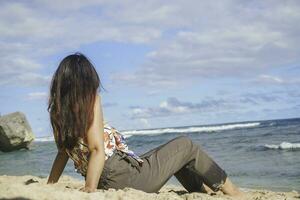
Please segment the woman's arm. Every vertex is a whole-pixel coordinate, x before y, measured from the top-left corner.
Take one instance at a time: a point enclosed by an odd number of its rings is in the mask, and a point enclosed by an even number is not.
[[[64,150],[58,150],[56,157],[52,166],[52,167],[48,180],[47,184],[52,183],[56,183],[59,179],[65,167],[69,157],[68,156]]]
[[[103,116],[101,104],[101,99],[100,95],[97,94],[96,96],[94,108],[94,119],[92,124],[87,133],[87,141],[90,154],[87,172],[86,179],[85,187],[82,191],[88,192],[92,192],[96,190],[98,185],[99,179],[101,175],[103,168],[105,160],[104,147],[104,137]]]

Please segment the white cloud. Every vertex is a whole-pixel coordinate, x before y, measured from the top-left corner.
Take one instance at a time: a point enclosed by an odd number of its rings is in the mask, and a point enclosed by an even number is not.
[[[144,128],[149,128],[151,126],[148,120],[144,118],[141,118],[140,120],[139,118],[140,124],[141,122]]]
[[[231,103],[227,102],[222,99],[217,99],[207,98],[199,103],[195,103],[179,101],[176,97],[171,97],[166,100],[161,102],[158,106],[154,107],[145,107],[135,106],[131,107],[131,118],[135,119],[138,118],[144,118],[161,117],[173,115],[184,114],[189,114],[197,112],[201,112],[216,111],[221,108],[224,110],[232,107]]]
[[[0,76],[1,80],[0,85],[6,84],[35,85],[39,81],[32,81],[20,78],[25,72],[31,74],[36,74],[42,78],[47,79],[47,75],[40,74],[41,66],[41,60],[47,56],[55,54],[64,51],[76,50],[82,45],[100,41],[110,41],[134,43],[148,43],[160,37],[162,32],[154,27],[131,24],[118,24],[116,21],[109,19],[109,16],[102,16],[102,11],[111,6],[112,11],[118,10],[118,6],[113,3],[106,3],[99,1],[86,1],[88,2],[76,1],[70,7],[69,3],[56,4],[55,1],[31,1],[26,2],[0,2],[0,36],[2,41],[0,44],[0,54],[2,58],[0,62]],[[17,79],[23,80],[21,82],[13,82]],[[93,12],[86,12],[86,9],[91,9]]]
[[[143,118],[147,119],[151,118],[189,115],[190,114],[198,113],[203,116],[212,115],[216,116],[220,114],[232,113],[236,113],[236,114],[253,111],[257,111],[265,109],[269,109],[274,110],[279,105],[292,105],[299,102],[300,94],[299,90],[277,90],[270,92],[246,92],[239,94],[222,94],[221,97],[216,97],[220,95],[213,97],[205,97],[201,100],[197,102],[182,101],[174,97],[170,97],[165,100],[160,102],[158,105],[145,107],[143,106],[130,106],[130,112],[129,117],[132,119],[138,119]]]
[[[191,1],[185,2],[176,0],[171,2],[158,0],[148,1],[127,0],[121,1],[91,0],[85,1],[75,0],[71,4],[59,1],[34,1],[21,2],[4,1],[0,2],[0,36],[2,40],[0,44],[0,54],[2,58],[0,62],[0,76],[2,80],[0,84],[11,83],[11,77],[20,77],[23,71],[30,73],[40,74],[42,67],[41,60],[47,56],[63,52],[77,50],[80,46],[100,41],[112,41],[126,43],[135,43],[149,45],[153,49],[147,56],[144,64],[134,73],[124,73],[111,75],[113,80],[141,86],[149,86],[153,88],[164,87],[176,87],[182,83],[201,80],[206,78],[217,77],[257,76],[267,69],[299,62],[300,49],[298,45],[300,41],[299,36],[300,6],[298,1],[242,1],[226,0],[217,2],[207,1]],[[25,80],[18,85],[25,84]]]
[[[44,100],[48,98],[48,94],[45,92],[32,92],[28,94],[27,93],[26,99],[29,100]]]
[[[297,77],[298,78],[288,77],[289,78],[285,77],[285,78],[272,75],[262,74],[261,74],[253,81],[260,84],[281,85],[296,85],[300,84],[300,79]]]
[[[259,81],[269,83],[276,83],[280,84],[284,83],[284,80],[278,77],[267,75],[260,75],[259,77]]]
[[[294,1],[283,2],[255,1],[248,2],[234,1],[222,1],[217,3],[209,1],[190,1],[184,5],[178,2],[172,4],[178,6],[170,15],[161,22],[169,27],[164,33],[170,35],[156,43],[152,51],[148,53],[147,58],[143,66],[138,69],[135,73],[124,74],[120,73],[111,77],[116,81],[124,82],[149,87],[156,87],[160,86],[171,87],[175,86],[177,87],[183,83],[191,83],[208,78],[238,78],[242,77],[251,78],[260,74],[267,70],[278,67],[300,62],[299,55],[300,51],[299,44],[300,40],[298,36],[300,29],[297,24],[300,20],[300,4]],[[173,20],[179,24],[166,23]],[[128,79],[117,79],[122,76]]]

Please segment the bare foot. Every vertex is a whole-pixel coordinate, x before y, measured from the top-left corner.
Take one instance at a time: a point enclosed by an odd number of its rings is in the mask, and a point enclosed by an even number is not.
[[[244,192],[243,192],[231,182],[229,178],[226,178],[226,180],[224,184],[221,188],[221,190],[223,193],[228,195],[232,197],[233,199],[246,200],[246,196]]]
[[[201,192],[206,193],[210,195],[214,195],[217,194],[206,185],[205,186],[204,182],[201,188]]]

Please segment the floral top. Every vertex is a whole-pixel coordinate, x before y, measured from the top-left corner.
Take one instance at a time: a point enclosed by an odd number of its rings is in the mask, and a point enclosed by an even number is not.
[[[115,150],[117,149],[123,152],[132,157],[140,163],[144,161],[132,151],[128,149],[128,145],[126,144],[124,136],[117,130],[116,129],[105,122],[104,123],[104,142],[105,156],[105,160],[106,160],[111,156],[112,156]],[[74,164],[74,166],[77,172],[84,176],[86,176],[88,162],[89,156],[89,151],[88,146],[81,137],[78,141],[78,145],[77,145],[71,150],[65,149],[69,157],[73,160]]]

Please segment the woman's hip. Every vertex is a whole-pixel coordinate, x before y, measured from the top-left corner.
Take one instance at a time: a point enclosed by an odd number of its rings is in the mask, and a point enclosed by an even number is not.
[[[99,181],[98,188],[105,189],[111,188],[120,189],[127,187],[131,187],[131,182],[133,178],[139,171],[139,167],[137,161],[125,153],[119,150],[115,150],[112,156],[111,156],[105,161],[101,176]]]

